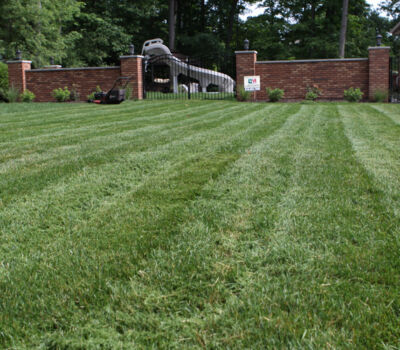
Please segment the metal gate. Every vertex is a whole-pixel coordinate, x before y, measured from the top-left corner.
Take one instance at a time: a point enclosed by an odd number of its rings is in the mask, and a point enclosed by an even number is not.
[[[393,103],[400,103],[400,73],[399,75],[400,69],[400,57],[391,57],[390,59],[389,82],[389,101]]]
[[[202,65],[202,60],[188,57],[181,57],[173,55],[161,55],[144,59],[143,75],[144,99],[199,99],[222,100],[235,98],[235,82],[232,76],[235,71],[232,69],[228,69],[231,60],[221,64],[210,63]],[[225,73],[232,73],[230,75]]]

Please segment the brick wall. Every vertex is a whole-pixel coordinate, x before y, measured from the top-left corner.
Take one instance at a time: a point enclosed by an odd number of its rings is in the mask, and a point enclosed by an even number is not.
[[[120,67],[113,67],[111,68],[93,68],[71,69],[48,69],[30,70],[26,71],[26,88],[31,91],[36,95],[35,101],[42,102],[55,101],[51,94],[54,89],[67,87],[71,91],[74,84],[80,96],[80,100],[84,101],[87,100],[87,95],[94,91],[98,84],[103,91],[109,90],[112,86],[113,82],[120,76]]]
[[[328,100],[343,100],[343,91],[351,87],[360,88],[363,92],[365,97],[368,97],[368,81],[369,77],[368,64],[368,59],[350,60],[337,59],[339,60],[321,60],[277,62],[256,62],[255,75],[260,75],[261,83],[261,89],[257,94],[257,100],[267,100],[266,87],[285,89],[285,100],[300,100],[304,99],[307,91],[307,86],[317,85],[322,92],[321,99]]]
[[[96,89],[97,85],[104,91],[108,91],[112,86],[115,80],[121,76],[128,76],[133,78],[130,82],[132,87],[133,98],[139,99],[143,99],[142,68],[142,56],[133,55],[131,56],[121,56],[121,66],[113,67],[68,68],[57,68],[60,66],[51,66],[50,69],[37,69],[31,70],[31,61],[9,61],[8,64],[10,86],[13,85],[22,91],[27,89],[33,92],[36,96],[35,102],[48,102],[55,101],[51,94],[54,89],[67,87],[70,91],[74,86],[80,96],[80,100],[85,101],[88,95]]]
[[[371,47],[369,51],[369,58],[345,59],[305,60],[281,61],[257,61],[257,53],[253,51],[236,51],[237,87],[243,86],[243,77],[247,75],[259,75],[261,82],[261,90],[251,94],[254,101],[267,101],[266,87],[283,89],[285,93],[284,100],[293,101],[304,99],[307,91],[307,86],[317,85],[322,92],[321,100],[342,100],[344,90],[352,87],[361,89],[364,94],[364,100],[372,99],[374,91],[378,89],[389,91],[389,47]]]

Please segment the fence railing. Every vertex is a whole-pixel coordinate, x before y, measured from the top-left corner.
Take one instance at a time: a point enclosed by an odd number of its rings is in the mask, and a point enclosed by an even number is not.
[[[400,103],[400,57],[391,57],[390,59],[389,80],[389,102],[396,103]]]
[[[177,57],[173,55],[161,55],[144,60],[143,78],[144,96],[147,99],[213,99],[235,99],[235,80],[229,75],[225,73],[222,65],[208,62],[203,63],[201,59],[186,57]]]

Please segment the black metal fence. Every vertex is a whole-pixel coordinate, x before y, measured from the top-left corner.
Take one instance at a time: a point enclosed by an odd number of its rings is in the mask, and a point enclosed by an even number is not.
[[[393,103],[400,103],[400,57],[391,57],[390,59],[389,82],[389,101]]]
[[[162,55],[144,59],[143,79],[144,93],[144,98],[149,99],[208,99],[212,100],[235,99],[235,70],[232,66],[233,61],[229,59],[217,64],[215,63],[204,61],[198,58],[182,57],[171,55]]]

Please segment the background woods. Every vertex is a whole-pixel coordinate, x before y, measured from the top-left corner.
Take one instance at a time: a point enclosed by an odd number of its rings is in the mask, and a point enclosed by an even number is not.
[[[5,58],[14,58],[17,47],[23,52],[24,58],[32,59],[34,68],[50,63],[51,57],[64,66],[117,65],[119,55],[127,52],[131,42],[135,43],[136,53],[140,51],[142,43],[147,39],[160,37],[176,51],[189,55],[215,57],[243,48],[243,40],[248,37],[252,49],[257,49],[262,59],[319,58],[338,57],[343,2],[335,0],[284,0],[280,1],[266,0],[262,1],[248,0],[197,0],[193,1],[171,0],[138,0],[133,2],[127,0],[87,1],[65,0],[3,0],[0,4],[0,54]],[[386,33],[400,17],[400,1],[389,0],[383,1],[379,12],[372,10],[365,0],[349,0],[345,57],[367,56],[367,47],[374,44],[377,31],[384,36],[383,43],[391,45],[398,53],[398,43]],[[265,10],[259,16],[245,18],[246,7],[256,3]]]

